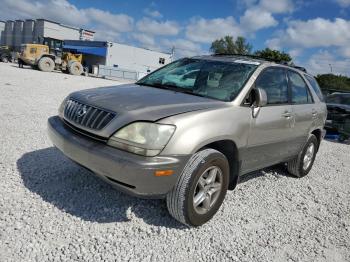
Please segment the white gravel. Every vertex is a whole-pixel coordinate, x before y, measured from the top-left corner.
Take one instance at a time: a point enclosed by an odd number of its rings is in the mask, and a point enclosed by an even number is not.
[[[55,114],[60,103],[67,94],[75,90],[118,84],[112,81],[94,78],[71,76],[60,73],[44,73],[29,69],[18,69],[12,64],[0,64],[0,261],[140,261],[331,261],[350,261],[350,145],[324,141],[309,177],[297,179],[288,176],[283,169],[273,168],[244,177],[235,191],[229,192],[221,209],[211,222],[199,228],[191,229],[184,227],[169,216],[163,200],[142,200],[125,195],[115,190],[66,158],[52,146],[46,134],[46,122],[48,117]]]

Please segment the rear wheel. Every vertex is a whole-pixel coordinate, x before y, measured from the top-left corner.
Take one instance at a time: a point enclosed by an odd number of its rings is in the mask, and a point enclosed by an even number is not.
[[[193,155],[182,172],[177,183],[171,192],[168,193],[167,198],[167,205],[169,212],[175,219],[184,224],[191,226],[199,226],[210,220],[216,213],[220,207],[225,197],[227,191],[229,179],[229,165],[225,156],[221,153],[212,149],[205,149]]]
[[[317,139],[314,135],[311,135],[304,147],[297,157],[287,163],[288,171],[292,175],[300,178],[306,176],[310,171],[313,165],[316,155],[318,149],[319,143]]]
[[[39,70],[45,72],[52,72],[54,70],[55,66],[55,62],[49,57],[44,57],[40,59],[38,65]]]
[[[72,62],[71,64],[70,62],[68,69],[70,74],[75,75],[81,75],[83,72],[83,68],[81,64],[82,63],[76,62]]]

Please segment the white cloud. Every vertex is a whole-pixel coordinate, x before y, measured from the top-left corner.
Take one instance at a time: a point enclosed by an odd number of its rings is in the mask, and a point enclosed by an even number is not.
[[[133,36],[132,37],[138,41],[138,42],[142,44],[143,47],[148,47],[146,48],[154,47],[155,45],[155,41],[153,37],[149,35],[141,33],[135,33],[131,35]]]
[[[133,28],[133,18],[127,15],[123,14],[113,14],[107,11],[105,11],[93,8],[89,8],[81,11],[90,19],[89,23],[96,23],[102,26],[106,26],[108,29],[112,29],[118,32],[128,32],[132,30]]]
[[[145,10],[144,8],[144,13],[149,16],[155,18],[162,18],[163,16],[160,12],[156,10],[152,10],[148,8],[146,8]]]
[[[294,58],[292,59],[295,60],[295,58],[299,57],[303,52],[303,49],[295,48],[296,49],[292,49],[287,52],[292,56],[290,57]]]
[[[231,35],[235,37],[242,36],[254,33],[259,30],[270,27],[277,26],[278,22],[273,16],[273,14],[287,13],[294,11],[294,6],[291,0],[242,0],[242,2],[247,8],[244,13],[240,18],[239,23],[231,16],[224,18],[207,19],[200,17],[192,18],[186,29],[186,34],[187,38],[193,41],[203,43],[210,43],[216,39],[227,35]]]
[[[88,19],[83,12],[76,7],[65,0],[61,0],[53,1],[54,0],[46,1],[42,0],[38,1],[20,0],[15,1],[9,0],[0,0],[0,17],[3,19],[10,19],[41,18],[45,18],[59,21],[68,24],[78,26],[76,25],[86,24],[88,21]]]
[[[261,9],[271,13],[289,13],[293,11],[294,10],[294,6],[292,1],[288,0],[261,0],[259,4],[260,8]]]
[[[184,57],[188,57],[203,54],[203,50],[202,50],[200,45],[188,40],[184,39],[179,39],[173,40],[163,39],[161,43],[165,48],[171,50],[174,46],[175,50],[175,55],[177,58]]]
[[[99,29],[103,30],[103,32],[99,32],[100,35],[107,35],[117,35],[121,32],[127,32],[133,30],[133,18],[125,14],[116,14],[98,9],[94,8],[80,9],[66,0],[47,0],[49,1],[41,0],[34,1],[24,0],[0,0],[0,17],[3,19],[15,19],[38,18],[44,18],[79,27],[83,27],[94,30]]]
[[[336,1],[340,6],[346,8],[344,7],[349,7],[350,5],[350,0],[336,0]]]
[[[264,28],[272,27],[277,25],[278,24],[277,20],[275,20],[271,13],[268,12],[264,10],[262,10],[258,8],[251,8],[253,9],[248,9],[244,14],[244,16],[240,18],[240,22],[245,31],[250,32],[254,32]]]
[[[340,48],[339,47],[338,53],[342,56],[348,58],[350,58],[350,46],[345,46]],[[350,70],[350,67],[349,68]]]
[[[168,21],[160,22],[156,21],[149,18],[143,18],[137,22],[137,29],[141,32],[146,33],[152,35],[176,35],[180,32],[180,28],[178,24],[176,22],[167,20]]]
[[[349,68],[350,64],[350,60],[341,60],[339,59],[331,53],[327,51],[323,50],[322,50],[311,56],[309,60],[306,63],[306,67],[310,73],[315,74],[313,75],[331,73],[345,75],[350,76]]]
[[[350,41],[350,21],[345,20],[337,17],[334,21],[322,18],[310,19],[312,20],[302,21],[298,20],[289,22],[288,27],[285,31],[279,33],[278,37],[271,39],[267,41],[267,45],[272,48],[281,47],[302,47],[306,48],[317,47],[344,46],[349,45]]]
[[[200,17],[191,19],[191,20],[186,29],[186,34],[187,38],[193,41],[197,42],[206,43],[210,43],[216,39],[222,37],[226,35],[232,35],[236,37],[243,34],[241,30],[240,30],[239,26],[233,17],[230,16],[226,18],[206,19]]]

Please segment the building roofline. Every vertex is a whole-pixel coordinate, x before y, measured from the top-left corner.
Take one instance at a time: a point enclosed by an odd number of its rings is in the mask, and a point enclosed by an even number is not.
[[[38,21],[45,21],[53,23],[60,25],[60,23],[55,21],[42,18],[36,19]]]
[[[81,28],[80,29],[82,30],[93,33],[95,33],[97,32],[92,30]]]
[[[72,29],[79,30],[81,29],[78,27],[68,25],[59,23],[60,26]]]

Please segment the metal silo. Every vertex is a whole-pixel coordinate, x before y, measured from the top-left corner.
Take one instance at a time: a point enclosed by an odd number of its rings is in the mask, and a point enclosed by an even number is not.
[[[5,45],[5,23],[4,21],[0,21],[0,45]]]
[[[14,21],[10,20],[8,20],[7,22],[6,20],[5,27],[5,45],[10,46],[8,47],[13,47],[13,37]]]
[[[14,36],[13,43],[15,52],[16,51],[20,51],[20,48],[23,41],[23,29],[24,21],[22,20],[16,20],[14,24]]]
[[[23,28],[23,42],[24,44],[29,43],[33,43],[34,37],[34,29],[35,21],[31,19],[26,19],[28,20],[25,20]]]

